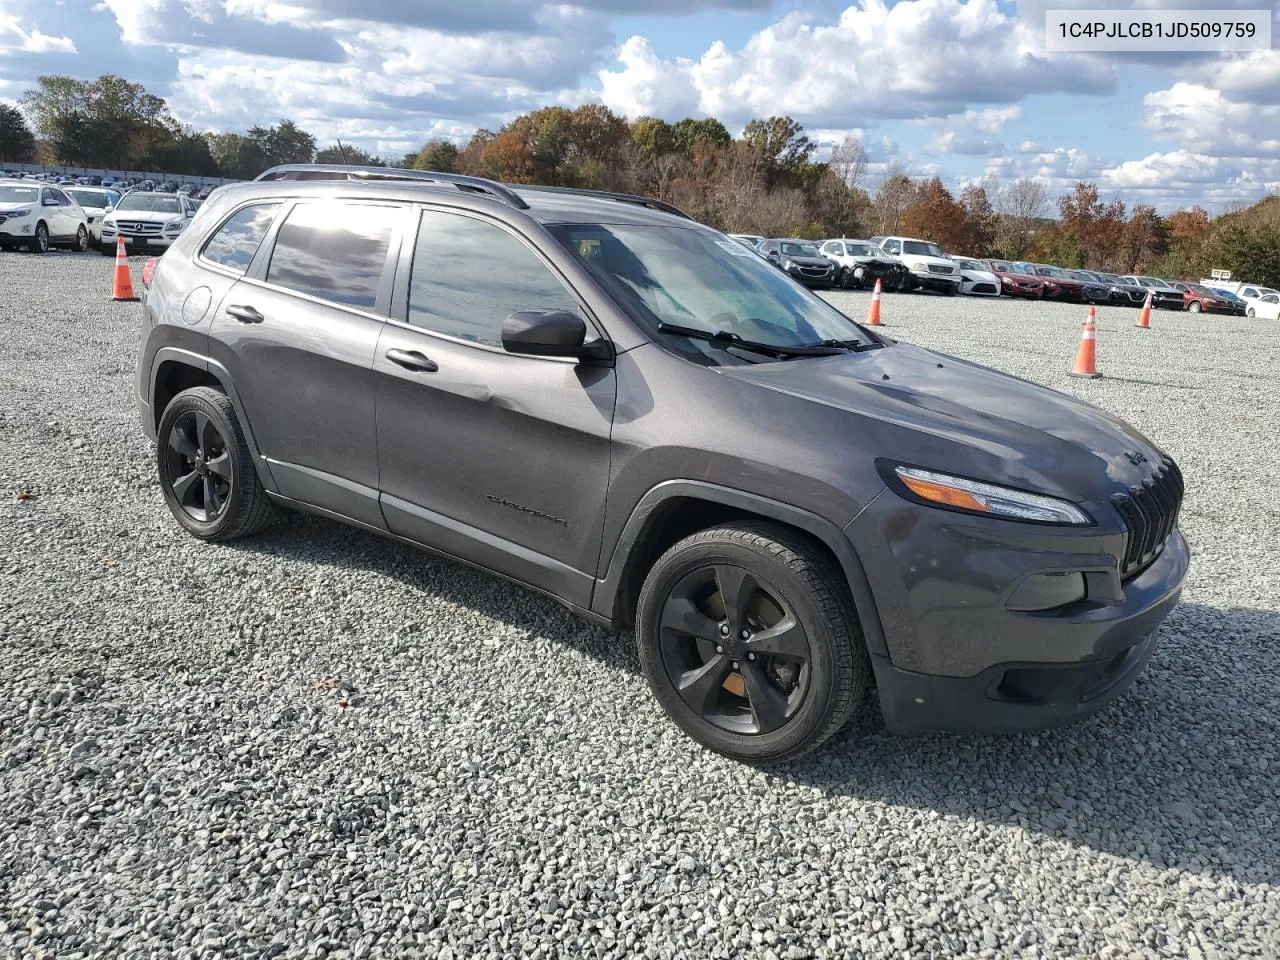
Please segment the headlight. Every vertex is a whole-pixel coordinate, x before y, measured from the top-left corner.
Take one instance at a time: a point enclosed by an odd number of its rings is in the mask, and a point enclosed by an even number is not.
[[[796,269],[796,264],[792,261],[788,259],[784,259],[781,263],[782,267],[787,270]]]
[[[1092,523],[1088,515],[1071,503],[1056,498],[912,467],[896,466],[893,472],[903,485],[915,496],[930,503],[964,511],[1014,519],[1066,525],[1088,525]]]
[[[28,216],[32,211],[28,208],[5,211],[4,215],[8,219],[16,219]]]

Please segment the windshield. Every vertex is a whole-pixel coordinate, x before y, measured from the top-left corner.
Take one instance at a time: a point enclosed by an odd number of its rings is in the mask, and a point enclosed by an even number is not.
[[[1152,288],[1166,290],[1172,289],[1168,285],[1159,279],[1147,277],[1138,277],[1137,279],[1144,285]]]
[[[1012,272],[1026,275],[1035,276],[1036,272],[1029,264],[1023,263],[1014,263],[1008,266],[1009,272]]]
[[[820,257],[822,256],[816,244],[806,242],[784,241],[780,243],[781,253],[785,256]]]
[[[903,243],[903,252],[906,254],[944,258],[948,257],[937,244],[927,242],[912,240],[905,240]]]
[[[1096,277],[1085,271],[1077,270],[1066,272],[1069,277],[1088,283],[1096,282]]]
[[[781,346],[805,346],[826,340],[873,339],[847,317],[738,244],[706,229],[647,225],[601,224],[597,225],[550,225],[548,229],[580,262],[624,310],[654,333],[661,322],[712,332],[723,331],[747,340]],[[685,340],[680,346],[703,354],[719,363],[723,348],[701,341]]]
[[[987,267],[978,261],[970,259],[956,258],[955,262],[959,265],[961,269],[986,272]]]
[[[1038,275],[1061,279],[1072,279],[1064,270],[1054,267],[1037,265],[1034,269]]]
[[[0,203],[33,203],[37,201],[39,194],[37,188],[18,186],[1,185],[0,190]]]
[[[1189,284],[1188,287],[1191,291],[1202,296],[1217,297],[1221,296],[1218,292],[1197,284]]]
[[[133,193],[124,197],[116,208],[119,211],[137,211],[171,213],[181,213],[180,203],[176,196],[170,195],[144,194]]]
[[[847,243],[846,246],[847,255],[856,256],[864,256],[879,257],[884,255],[882,251],[870,244],[864,243]]]
[[[110,191],[102,190],[76,189],[68,189],[68,193],[80,206],[88,208],[104,208],[110,205],[114,196]]]

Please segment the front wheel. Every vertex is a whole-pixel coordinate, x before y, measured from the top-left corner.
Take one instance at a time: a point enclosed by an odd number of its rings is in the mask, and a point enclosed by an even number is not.
[[[1246,314],[1248,318],[1255,318],[1256,316],[1255,308],[1251,306],[1247,308]]]
[[[255,533],[268,523],[275,510],[257,474],[250,451],[230,400],[226,395],[209,387],[194,387],[179,394],[166,406],[157,431],[157,460],[159,480],[168,506],[176,519],[188,532],[202,540],[223,541]]]
[[[47,252],[49,248],[49,235],[47,225],[42,221],[36,225],[35,232],[28,244],[28,251],[42,254]]]
[[[73,247],[73,251],[82,253],[87,251],[89,246],[89,238],[87,230],[85,226],[81,225],[78,229]]]
[[[959,290],[959,285],[948,285],[944,292],[945,296],[956,296]]]
[[[649,571],[639,598],[636,632],[640,661],[653,692],[670,717],[691,737],[713,750],[742,761],[790,760],[815,749],[846,723],[868,689],[870,663],[844,579],[835,562],[806,540],[783,526],[762,522],[703,530],[672,546]]]
[[[1202,305],[1197,301],[1192,301],[1188,308],[1189,312],[1194,313],[1200,313],[1202,309]]]
[[[100,251],[103,256],[115,256],[116,252],[116,246],[114,243],[110,244],[103,242],[100,246]]]

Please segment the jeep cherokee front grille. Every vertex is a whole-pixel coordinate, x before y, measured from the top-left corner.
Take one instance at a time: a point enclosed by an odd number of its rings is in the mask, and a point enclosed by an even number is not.
[[[1177,464],[1166,456],[1153,474],[1140,484],[1132,486],[1127,493],[1117,493],[1110,499],[1125,522],[1128,532],[1121,567],[1122,577],[1129,577],[1143,569],[1159,554],[1168,538],[1175,528],[1184,492],[1183,478]]]

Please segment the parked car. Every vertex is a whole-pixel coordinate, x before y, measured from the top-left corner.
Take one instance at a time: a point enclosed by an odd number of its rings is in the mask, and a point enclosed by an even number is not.
[[[901,290],[910,282],[910,274],[907,268],[895,258],[889,256],[869,241],[841,238],[824,241],[821,248],[822,254],[836,263],[838,268],[838,284],[846,289],[874,286],[875,280],[880,280],[882,289],[889,292]]]
[[[101,229],[101,252],[105,255],[114,255],[117,236],[124,236],[126,247],[133,251],[168,248],[187,226],[194,214],[194,209],[186,196],[178,194],[152,193],[139,191],[126,194],[112,211],[103,218]]]
[[[108,188],[83,186],[68,189],[67,191],[85,212],[91,242],[100,245],[102,240],[101,232],[102,220],[120,201],[121,195],[117,192]]]
[[[1242,317],[1247,315],[1247,308],[1249,303],[1232,291],[1206,286],[1206,289],[1210,290],[1215,294],[1227,300],[1231,304],[1233,315]]]
[[[872,237],[871,241],[885,253],[898,259],[910,272],[911,286],[906,289],[922,288],[952,296],[958,292],[961,282],[958,268],[952,259],[937,245],[931,242],[914,238],[895,236],[891,237]]]
[[[1052,265],[1029,263],[1028,265],[1035,274],[1045,281],[1045,298],[1050,299],[1080,303],[1084,302],[1083,283],[1073,277],[1064,269]]]
[[[1104,280],[1101,275],[1087,270],[1076,269],[1064,271],[1072,278],[1081,282],[1081,295],[1084,302],[1091,304],[1109,304],[1111,299],[1111,284]]]
[[[0,181],[0,247],[9,248],[21,247],[35,253],[44,253],[56,245],[80,252],[88,249],[89,235],[86,215],[73,198],[59,187],[22,181]]]
[[[1145,300],[1146,291],[1128,279],[1115,274],[1095,272],[1097,276],[1108,285],[1111,305],[1122,306],[1141,307]]]
[[[1123,277],[1152,295],[1152,306],[1156,308],[1182,310],[1184,303],[1183,293],[1171,287],[1163,281],[1157,278],[1132,275],[1127,275]]]
[[[314,176],[359,177],[363,169],[299,164],[220,190],[141,283],[145,324],[137,374],[142,427],[155,444],[159,489],[176,522],[198,539],[221,542],[262,529],[276,504],[307,509],[449,555],[542,591],[602,626],[633,624],[640,664],[658,701],[683,731],[715,751],[750,761],[789,759],[815,748],[860,713],[873,676],[888,730],[1035,728],[1089,715],[1124,693],[1153,654],[1157,628],[1177,602],[1190,557],[1177,523],[1184,485],[1177,464],[1141,434],[1106,412],[1054,390],[875,333],[663,202],[404,170],[397,180],[325,182]]]
[[[1246,313],[1247,317],[1274,320],[1280,319],[1280,294],[1269,293],[1247,302]]]
[[[1222,281],[1211,279],[1201,279],[1201,284],[1216,290],[1222,290],[1233,293],[1240,298],[1246,301],[1253,301],[1267,295],[1280,293],[1280,291],[1257,284],[1239,281]]]
[[[1236,309],[1231,300],[1216,291],[1198,284],[1188,284],[1178,283],[1173,285],[1183,288],[1184,308],[1193,313],[1202,312],[1228,314],[1236,314]]]
[[[1044,298],[1045,285],[1043,280],[1035,275],[1028,265],[999,259],[984,260],[990,272],[998,278],[1003,293],[1010,296],[1032,299],[1040,299]]]
[[[1000,282],[997,276],[982,262],[972,258],[952,257],[960,271],[961,280],[960,293],[968,295],[977,295],[1000,296]]]
[[[792,238],[762,239],[757,248],[759,254],[794,279],[808,287],[827,288],[835,285],[837,277],[837,266],[833,261],[823,256],[815,242]]]

